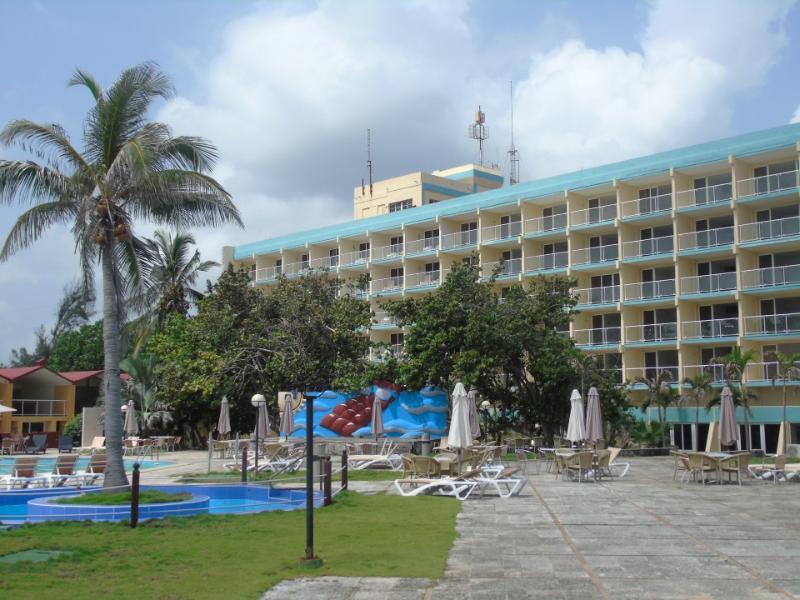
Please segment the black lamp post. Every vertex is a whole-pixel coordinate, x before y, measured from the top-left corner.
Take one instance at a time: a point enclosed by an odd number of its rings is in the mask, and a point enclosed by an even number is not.
[[[314,482],[313,478],[314,460],[313,431],[313,400],[308,394],[304,393],[304,397],[306,405],[306,544],[305,555],[301,562],[301,566],[308,568],[317,568],[322,565],[322,561],[319,557],[315,556],[314,547],[314,520],[313,515],[314,507],[313,503],[314,497]],[[293,397],[297,395],[296,388],[293,392]]]

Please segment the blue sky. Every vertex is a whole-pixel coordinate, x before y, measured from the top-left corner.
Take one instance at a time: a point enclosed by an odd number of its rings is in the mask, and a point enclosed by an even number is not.
[[[222,246],[349,219],[353,186],[363,177],[365,129],[372,128],[376,176],[388,177],[412,170],[442,168],[474,160],[476,151],[464,133],[476,104],[484,106],[490,128],[489,157],[502,167],[509,134],[508,81],[514,78],[516,139],[522,153],[521,169],[524,180],[789,122],[800,105],[795,73],[800,72],[800,12],[792,1],[677,0],[660,2],[582,1],[515,2],[510,0],[419,2],[278,2],[142,0],[125,2],[0,2],[0,51],[7,57],[0,97],[0,125],[19,117],[64,124],[79,143],[81,119],[90,105],[86,92],[65,87],[71,73],[78,65],[108,84],[125,67],[147,59],[156,60],[175,82],[179,97],[157,108],[153,116],[172,125],[176,132],[205,135],[218,145],[223,156],[216,174],[232,193],[247,222],[246,232],[232,228],[195,232],[205,257],[219,259]],[[31,345],[33,329],[40,323],[49,324],[62,287],[78,273],[67,230],[55,229],[46,239],[0,266],[0,363],[14,346]],[[6,233],[21,207],[0,206],[0,236]],[[19,155],[0,148],[0,158]]]

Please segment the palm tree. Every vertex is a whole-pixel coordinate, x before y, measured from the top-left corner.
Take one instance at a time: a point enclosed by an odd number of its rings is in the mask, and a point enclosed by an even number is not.
[[[705,403],[704,400],[711,394],[713,378],[711,374],[704,370],[698,373],[693,377],[684,379],[683,384],[689,388],[686,396],[694,402],[695,406],[695,431],[698,436],[698,450],[700,445],[699,436],[699,412],[701,405]]]
[[[241,224],[239,214],[225,189],[209,175],[217,158],[216,148],[204,139],[185,136],[173,137],[168,126],[147,120],[147,111],[155,100],[173,95],[172,83],[152,62],[126,69],[107,91],[87,72],[76,70],[68,85],[85,87],[92,94],[93,104],[83,123],[83,153],[74,148],[63,128],[56,124],[40,124],[27,120],[11,121],[0,133],[0,143],[21,148],[40,160],[0,160],[0,202],[32,205],[16,220],[0,252],[0,262],[36,242],[52,224],[70,226],[86,284],[91,285],[95,263],[100,265],[103,290],[103,309],[105,428],[108,456],[105,487],[128,485],[122,458],[122,438],[120,360],[120,326],[123,300],[140,281],[141,269],[139,254],[144,245],[133,234],[134,219],[180,228],[219,224],[232,221]]]
[[[135,403],[139,405],[142,413],[144,427],[149,426],[149,416],[157,407],[156,394],[157,390],[156,379],[156,369],[158,362],[156,355],[150,354],[146,355],[133,355],[121,360],[120,366],[130,377],[129,385]]]
[[[797,365],[800,360],[800,353],[785,354],[779,352],[774,355],[776,363],[776,371],[773,377],[773,387],[775,384],[776,380],[780,379],[782,384],[782,404],[783,408],[782,417],[782,428],[784,429],[783,442],[781,452],[784,456],[786,454],[788,433],[787,428],[787,389],[789,381],[800,379],[800,369]]]
[[[661,448],[666,447],[666,441],[665,437],[666,429],[665,421],[666,413],[666,409],[677,400],[677,393],[669,386],[672,380],[672,376],[670,372],[666,370],[662,370],[653,377],[636,377],[633,383],[644,384],[647,388],[647,392],[645,400],[640,407],[645,411],[654,404],[658,410],[659,423],[661,431]]]
[[[746,433],[746,448],[749,453],[752,449],[749,419],[751,411],[749,402],[755,398],[746,389],[743,378],[747,365],[755,359],[755,352],[752,350],[742,351],[740,347],[736,346],[726,355],[718,358],[712,359],[711,364],[722,364],[726,382],[731,389],[735,389],[734,382],[736,382],[740,391],[740,400],[744,410]]]

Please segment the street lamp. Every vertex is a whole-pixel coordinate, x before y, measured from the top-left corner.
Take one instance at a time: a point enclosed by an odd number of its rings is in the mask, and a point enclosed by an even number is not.
[[[261,423],[261,414],[262,406],[266,406],[266,398],[261,394],[254,394],[251,399],[251,403],[257,410],[257,417],[255,431],[254,467],[255,478],[258,477],[259,431]],[[263,434],[266,435],[266,430]]]

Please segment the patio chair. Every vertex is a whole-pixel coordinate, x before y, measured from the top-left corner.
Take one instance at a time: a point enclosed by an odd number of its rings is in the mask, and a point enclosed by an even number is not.
[[[623,478],[626,475],[630,468],[630,463],[626,462],[621,463],[616,460],[623,449],[616,447],[610,447],[607,451],[609,452],[608,469],[608,474],[613,477]]]
[[[566,466],[566,460],[573,454],[570,452],[560,452],[557,450],[553,456],[553,467],[555,471],[555,478],[558,479],[559,475],[563,477],[565,472]]]
[[[8,437],[3,439],[0,443],[0,455],[6,454],[10,455],[13,454],[16,448],[16,443],[14,439]]]
[[[745,452],[732,455],[730,457],[726,458],[721,461],[721,473],[727,473],[729,482],[731,481],[734,474],[740,487],[742,484],[742,476],[748,477],[749,473],[748,467],[751,457],[749,453]]]
[[[90,457],[89,463],[85,470],[75,472],[74,476],[85,485],[90,485],[96,482],[98,479],[103,478],[107,463],[107,457],[105,453],[97,452]]]
[[[533,463],[536,467],[536,474],[540,473],[541,461],[537,459],[538,456],[536,452],[531,450],[518,449],[515,453],[517,463],[520,467],[523,473],[527,473],[529,463]]]
[[[775,485],[781,477],[786,481],[786,459],[785,455],[777,455],[774,465],[762,463],[759,465],[750,465],[748,470],[753,477],[763,479],[771,479]]]
[[[409,478],[413,476],[414,472],[414,466],[413,459],[415,455],[408,453],[402,453],[401,457],[403,465],[403,478]]]
[[[579,482],[584,481],[589,473],[592,469],[593,456],[592,452],[578,452],[566,457],[564,464],[565,471],[568,477],[575,477],[576,475]]]
[[[71,435],[60,435],[58,443],[58,450],[59,454],[64,453],[70,453],[74,451],[74,443],[73,439]]]
[[[75,468],[77,463],[78,457],[78,454],[58,455],[52,472],[46,476],[46,482],[49,487],[63,487],[68,480],[76,477],[76,472]]]
[[[0,482],[4,483],[8,489],[13,489],[17,487],[25,489],[34,484],[42,485],[46,478],[36,475],[36,469],[38,462],[38,457],[22,456],[18,456],[12,466],[10,475],[0,477]]]
[[[413,455],[412,462],[413,467],[412,477],[418,477],[429,478],[438,477],[441,473],[439,464],[433,457],[425,456],[419,456]]]
[[[674,481],[677,477],[678,472],[684,472],[688,470],[688,462],[681,459],[688,459],[688,455],[684,452],[680,451],[670,451],[670,454],[673,458],[674,463],[673,468],[673,479]],[[683,480],[683,473],[681,478]]]
[[[707,479],[707,474],[717,472],[716,464],[708,457],[700,453],[693,452],[688,454],[687,459],[688,467],[687,472],[684,476],[687,482],[689,478],[695,481],[699,477],[704,487]]]
[[[23,450],[25,454],[34,454],[39,453],[43,454],[46,453],[47,447],[47,434],[33,434],[31,445],[27,446]]]

